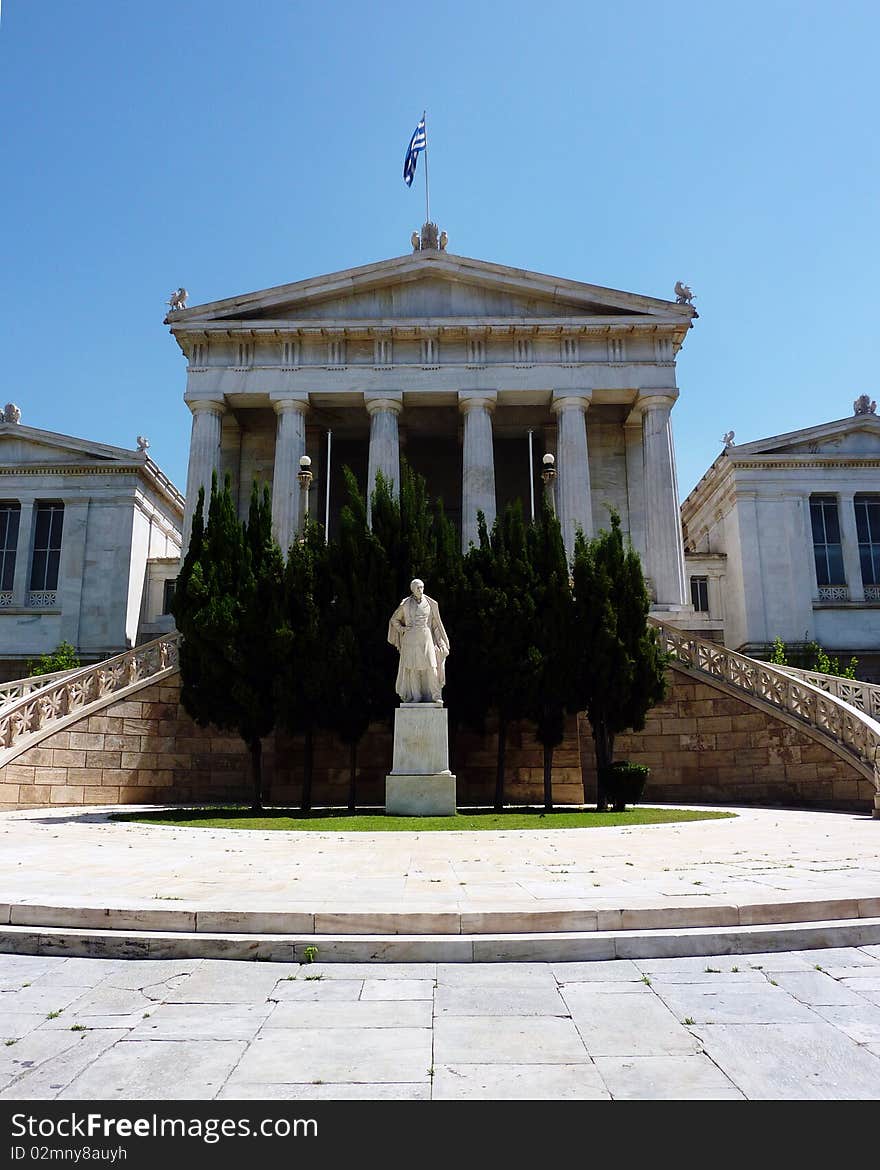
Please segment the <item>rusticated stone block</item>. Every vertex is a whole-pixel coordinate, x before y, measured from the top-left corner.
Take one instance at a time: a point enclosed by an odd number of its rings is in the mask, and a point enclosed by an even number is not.
[[[58,805],[77,805],[82,803],[84,786],[58,785],[50,788],[50,803]]]
[[[95,751],[87,751],[86,756],[86,767],[99,769],[116,767],[117,768],[121,766],[121,752]]]
[[[80,767],[84,767],[86,760],[86,754],[84,750],[73,750],[66,748],[53,749],[53,766]]]
[[[28,785],[23,784],[17,787],[18,801],[24,805],[42,805],[50,803],[51,795],[51,786],[42,784]],[[2,791],[6,786],[0,783],[0,802],[2,802]]]

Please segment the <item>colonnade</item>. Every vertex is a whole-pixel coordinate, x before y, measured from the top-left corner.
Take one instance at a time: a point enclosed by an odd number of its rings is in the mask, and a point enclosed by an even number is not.
[[[637,461],[643,496],[645,573],[652,581],[655,599],[663,607],[686,604],[683,550],[670,413],[678,391],[639,394],[627,428],[627,478]],[[557,419],[556,502],[566,550],[571,557],[578,528],[590,537],[594,533],[587,418],[592,399],[591,390],[553,392],[550,406]],[[492,416],[496,406],[496,391],[460,391],[457,404],[463,417],[462,544],[464,550],[477,540],[477,514],[482,511],[490,528],[497,514]],[[277,417],[272,502],[274,532],[282,548],[287,549],[301,527],[301,493],[297,476],[306,447],[306,421],[310,397],[305,393],[271,396]],[[182,550],[188,546],[199,487],[210,490],[211,476],[220,471],[220,445],[224,400],[191,400],[193,417]],[[365,393],[364,403],[370,418],[368,482],[373,485],[379,471],[397,492],[400,478],[399,417],[403,408],[402,392]],[[640,426],[641,460],[632,433]]]

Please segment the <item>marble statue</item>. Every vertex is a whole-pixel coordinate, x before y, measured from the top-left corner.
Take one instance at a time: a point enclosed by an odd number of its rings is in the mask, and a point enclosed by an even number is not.
[[[726,432],[722,438],[722,442],[725,450],[735,445],[735,430],[731,430]]]
[[[185,309],[188,298],[188,292],[184,287],[180,287],[171,293],[167,302],[172,312],[179,310]]]
[[[21,419],[21,409],[15,404],[10,402],[6,404],[5,409],[0,411],[0,422],[4,422],[18,424]]]
[[[149,440],[146,436],[139,435],[136,440],[137,444],[137,450],[142,453],[146,453],[151,445]]]
[[[687,285],[680,281],[676,281],[674,288],[676,299],[676,303],[683,304],[692,305],[694,298],[692,291]]]
[[[424,594],[424,583],[418,578],[410,583],[411,595],[403,599],[391,617],[388,630],[388,641],[397,648],[400,658],[395,690],[404,703],[441,702],[441,688],[445,685],[445,661],[450,652],[449,640],[441,620],[437,602]]]
[[[863,394],[854,401],[854,415],[875,414],[877,409],[877,402],[870,399],[869,395]]]

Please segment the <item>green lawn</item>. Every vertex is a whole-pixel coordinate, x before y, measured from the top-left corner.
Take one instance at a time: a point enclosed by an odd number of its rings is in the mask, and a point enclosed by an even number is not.
[[[559,811],[548,813],[534,809],[498,813],[491,810],[473,810],[448,817],[417,817],[387,816],[382,813],[351,814],[343,810],[322,809],[306,814],[290,809],[270,809],[256,816],[247,808],[185,808],[147,813],[115,814],[111,819],[168,826],[260,830],[358,832],[405,831],[539,830],[607,827],[670,823],[732,817],[736,814],[720,811],[701,811],[670,808],[633,808],[621,813],[586,811]]]

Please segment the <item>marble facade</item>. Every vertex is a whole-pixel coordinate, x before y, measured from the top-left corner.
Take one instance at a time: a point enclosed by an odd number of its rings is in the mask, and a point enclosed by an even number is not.
[[[521,498],[527,517],[541,493],[541,459],[548,451],[557,458],[556,502],[569,552],[579,527],[589,534],[608,525],[609,507],[616,507],[651,579],[657,607],[668,615],[688,612],[670,414],[677,397],[676,356],[697,313],[690,305],[632,294],[449,254],[424,234],[414,254],[171,312],[165,320],[188,361],[186,399],[193,416],[187,489],[184,549],[199,488],[209,486],[212,474],[229,475],[244,516],[254,478],[272,485],[274,524],[281,547],[288,547],[302,523],[303,499],[296,476],[303,453],[312,459],[311,513],[333,525],[342,501],[342,465],[349,464],[364,488],[379,471],[397,485],[402,454],[422,474],[460,528],[463,548],[476,539],[478,511],[490,522],[510,499]]]
[[[708,607],[695,624],[723,631],[724,644],[747,654],[763,654],[777,635],[790,645],[815,641],[844,660],[853,654],[860,659],[859,677],[880,682],[880,540],[880,530],[874,536],[873,571],[864,511],[870,501],[880,508],[880,418],[874,413],[861,413],[832,422],[725,448],[681,506],[688,578],[706,578]],[[817,550],[818,507],[823,500],[828,518],[827,542]]]
[[[180,553],[184,498],[144,450],[128,450],[11,422],[0,422],[0,508],[12,521],[4,521],[0,599],[0,677],[13,678],[25,675],[27,662],[53,650],[63,639],[71,643],[86,662],[117,654],[153,632],[161,632],[174,625],[170,614],[164,614],[164,581],[176,577]],[[46,572],[40,517],[49,506],[57,510],[51,565]]]

